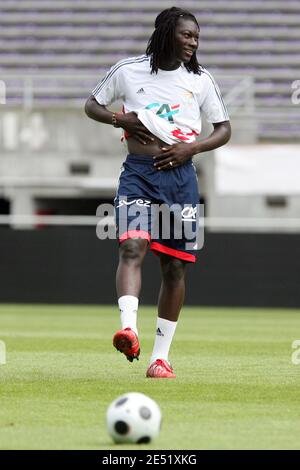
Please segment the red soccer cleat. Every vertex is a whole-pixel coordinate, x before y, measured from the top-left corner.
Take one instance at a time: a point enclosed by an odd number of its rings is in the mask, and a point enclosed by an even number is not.
[[[139,360],[140,348],[139,341],[137,336],[134,331],[130,328],[126,328],[116,332],[113,338],[113,346],[119,351],[125,354],[128,360],[131,362],[135,359]]]
[[[173,372],[173,371],[172,367],[168,364],[168,362],[162,359],[158,359],[152,363],[147,370],[146,375],[146,377],[153,378],[176,378],[176,376]]]

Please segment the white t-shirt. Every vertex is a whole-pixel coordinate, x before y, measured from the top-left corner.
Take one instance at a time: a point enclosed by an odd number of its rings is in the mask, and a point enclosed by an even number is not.
[[[151,74],[150,57],[143,55],[122,60],[112,67],[93,91],[93,95],[99,104],[108,106],[115,101],[122,100],[124,112],[136,112],[139,119],[150,132],[168,144],[182,142],[191,143],[201,131],[201,117],[203,113],[207,120],[212,123],[228,121],[229,117],[219,89],[214,79],[206,69],[201,67],[201,76],[187,71],[184,65],[173,71],[158,70],[158,73]]]

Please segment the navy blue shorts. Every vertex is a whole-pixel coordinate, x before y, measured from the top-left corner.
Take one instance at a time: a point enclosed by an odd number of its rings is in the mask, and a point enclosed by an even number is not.
[[[196,262],[195,250],[199,249],[197,243],[197,231],[199,224],[199,201],[198,182],[195,168],[191,160],[180,166],[166,170],[157,170],[154,166],[154,161],[151,156],[129,154],[122,166],[118,187],[115,199],[115,212],[117,235],[120,243],[129,238],[143,238],[148,240],[152,251],[166,254],[190,262]]]

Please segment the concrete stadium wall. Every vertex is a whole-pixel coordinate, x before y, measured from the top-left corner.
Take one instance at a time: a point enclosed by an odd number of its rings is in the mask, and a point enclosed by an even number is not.
[[[112,240],[102,241],[97,240],[94,229],[76,228],[53,228],[31,231],[2,228],[0,232],[0,302],[15,303],[50,303],[113,304],[116,300],[114,281],[118,255],[117,250],[117,242]],[[299,275],[300,271],[300,234],[252,234],[206,233],[204,249],[199,253],[198,262],[188,270],[186,305],[296,307],[300,307]],[[149,252],[143,270],[143,283],[141,304],[156,304],[159,287],[159,266],[157,257]]]

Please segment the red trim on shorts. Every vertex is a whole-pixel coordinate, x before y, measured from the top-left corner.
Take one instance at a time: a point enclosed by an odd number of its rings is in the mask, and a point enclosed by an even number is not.
[[[149,243],[151,238],[151,237],[149,233],[145,231],[141,230],[130,230],[126,232],[125,232],[119,237],[119,241],[120,243],[130,238],[136,238],[147,239]]]
[[[192,262],[196,262],[196,256],[189,253],[170,248],[157,242],[152,242],[150,246],[150,249],[156,251],[178,258],[185,261]]]

